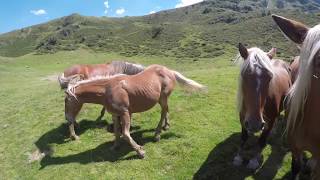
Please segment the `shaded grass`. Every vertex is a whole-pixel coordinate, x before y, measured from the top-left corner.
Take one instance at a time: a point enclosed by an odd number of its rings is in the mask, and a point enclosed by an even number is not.
[[[278,179],[286,176],[289,171],[290,157],[286,152],[282,152],[281,145],[268,145],[264,152],[265,162],[263,168],[267,171],[259,171],[255,174],[247,171],[243,168],[238,169],[231,166],[232,159],[236,152],[240,141],[239,134],[240,129],[235,104],[238,68],[231,63],[232,55],[227,53],[215,59],[201,59],[195,62],[185,59],[135,56],[127,60],[144,64],[162,64],[179,71],[188,77],[208,86],[209,90],[208,94],[188,94],[179,88],[173,93],[169,100],[171,127],[169,131],[163,132],[160,142],[153,143],[154,130],[160,118],[160,110],[158,106],[145,113],[134,114],[132,134],[134,139],[145,148],[147,157],[143,160],[137,159],[136,153],[123,141],[120,150],[115,153],[109,150],[113,140],[113,135],[105,130],[105,121],[100,122],[95,120],[100,115],[101,106],[91,105],[85,105],[77,119],[80,125],[76,132],[80,135],[81,141],[70,141],[68,137],[68,129],[65,124],[64,115],[64,93],[59,89],[58,84],[54,81],[43,80],[43,78],[61,72],[64,68],[76,63],[100,63],[116,59],[123,59],[123,57],[113,54],[94,53],[84,50],[68,52],[61,52],[51,55],[28,55],[17,58],[0,58],[0,98],[1,102],[0,107],[0,173],[3,179],[75,179],[83,178],[96,179],[103,177],[110,179],[190,179],[194,178],[203,179],[237,179],[241,178],[256,179],[264,179],[264,172],[268,172],[268,179]],[[28,163],[28,155],[37,149],[53,151],[40,161]],[[106,115],[103,119],[110,122],[110,115]]]

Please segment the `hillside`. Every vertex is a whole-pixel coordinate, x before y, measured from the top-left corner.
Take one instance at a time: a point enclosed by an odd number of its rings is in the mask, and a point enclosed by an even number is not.
[[[87,17],[75,14],[57,19],[46,23],[25,28],[0,35],[0,56],[7,56],[12,57],[24,55],[33,52],[40,54],[45,53],[53,53],[62,50],[74,50],[80,48],[88,48],[96,51],[109,52],[117,52],[124,56],[145,55],[151,55],[175,57],[200,58],[211,58],[223,54],[226,50],[233,49],[236,44],[240,41],[251,46],[257,45],[267,49],[273,46],[278,47],[279,51],[282,56],[287,56],[295,52],[296,48],[285,41],[285,39],[277,29],[270,16],[272,12],[302,20],[310,24],[317,23],[318,16],[314,13],[320,9],[319,0],[229,0],[225,1],[221,0],[207,0],[207,1],[187,7],[159,12],[159,13],[138,17],[109,18],[107,17]]]

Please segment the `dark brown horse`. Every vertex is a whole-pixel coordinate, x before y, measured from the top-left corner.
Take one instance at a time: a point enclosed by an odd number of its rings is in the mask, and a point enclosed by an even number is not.
[[[261,156],[261,152],[266,144],[266,139],[273,127],[275,120],[279,115],[283,108],[282,104],[283,100],[287,93],[291,84],[289,65],[281,60],[271,60],[273,50],[267,53],[258,48],[254,48],[246,49],[240,42],[239,49],[243,62],[240,73],[238,95],[238,106],[242,131],[242,144],[239,152],[234,159],[234,165],[240,166],[243,162],[243,158],[241,156],[242,150],[248,138],[248,135],[258,132],[262,130],[262,133],[258,141],[258,153],[249,162],[246,168],[255,169],[259,167],[259,160]]]
[[[161,105],[161,118],[155,133],[155,139],[160,140],[160,134],[162,129],[168,129],[169,125],[168,112],[168,99],[175,86],[176,82],[190,90],[200,90],[205,89],[205,87],[185,77],[178,72],[170,70],[164,66],[156,65],[151,65],[142,72],[138,74],[130,76],[126,75],[119,75],[111,78],[107,78],[96,80],[81,81],[72,86],[69,86],[66,92],[65,105],[65,115],[68,122],[70,123],[69,128],[71,137],[78,140],[78,137],[75,133],[74,128],[74,124],[76,120],[76,116],[84,103],[93,103],[103,105],[112,116],[114,126],[115,140],[113,148],[114,149],[119,146],[119,140],[121,135],[132,147],[138,154],[143,159],[145,152],[142,147],[135,142],[130,135],[130,126],[132,113],[144,112],[148,110],[158,103]]]
[[[320,178],[320,119],[319,116],[320,98],[320,25],[310,28],[302,23],[279,16],[273,15],[272,17],[283,32],[293,41],[301,46],[300,51],[299,73],[295,83],[290,91],[289,98],[289,104],[287,114],[287,134],[291,150],[292,150],[292,178],[294,179],[299,173],[301,165],[301,159],[303,151],[309,151],[317,163],[313,172],[313,178],[319,180]]]
[[[61,89],[65,89],[67,88],[69,83],[71,82],[75,82],[79,81],[96,77],[107,77],[112,76],[118,74],[122,74],[133,75],[138,73],[144,70],[143,66],[139,64],[135,64],[127,62],[121,61],[112,61],[111,63],[101,64],[96,64],[88,65],[80,64],[74,65],[64,70],[64,73],[61,74],[58,78],[58,79]],[[105,112],[105,108],[102,108],[100,115],[97,119],[101,119],[104,116]]]

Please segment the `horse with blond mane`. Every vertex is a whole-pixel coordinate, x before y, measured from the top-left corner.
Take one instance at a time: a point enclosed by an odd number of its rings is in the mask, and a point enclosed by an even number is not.
[[[112,76],[118,74],[122,74],[133,75],[138,73],[144,70],[144,68],[142,65],[121,61],[112,61],[111,63],[101,64],[94,64],[90,65],[86,64],[77,64],[70,67],[64,70],[64,74],[63,72],[58,78],[59,84],[62,90],[67,88],[69,83],[75,83],[75,82],[87,79],[98,77],[107,77]],[[101,115],[97,118],[100,119],[104,116],[105,112],[105,110],[103,107],[100,114]]]
[[[159,65],[151,65],[143,71],[138,74],[129,76],[127,75],[118,75],[114,77],[91,80],[87,80],[78,82],[74,85],[69,86],[66,92],[65,105],[65,113],[66,119],[69,123],[70,136],[77,140],[79,136],[75,135],[74,126],[76,116],[84,103],[93,103],[103,105],[112,116],[114,127],[115,141],[112,149],[116,149],[119,145],[120,136],[122,135],[123,137],[132,147],[136,151],[140,158],[144,158],[145,152],[142,147],[135,142],[130,135],[130,131],[131,117],[132,113],[144,112],[150,109],[159,102],[161,109],[161,118],[155,132],[155,138],[158,142],[160,138],[161,129],[169,129],[169,123],[168,114],[169,110],[168,105],[168,99],[177,82],[188,90],[195,90],[197,91],[206,89],[205,86],[187,78],[178,72]]]
[[[272,129],[276,119],[280,114],[283,108],[283,101],[291,85],[291,80],[289,66],[287,63],[281,60],[274,60],[272,59],[276,52],[274,48],[269,52],[267,53],[256,47],[248,49],[240,43],[239,48],[240,53],[239,58],[242,62],[239,79],[238,98],[238,106],[240,121],[242,128],[242,133],[241,137],[242,141],[240,149],[234,159],[233,164],[239,166],[243,164],[242,150],[250,134],[253,134],[262,130],[262,133],[258,141],[258,151],[254,157],[248,163],[247,168],[252,169],[257,169],[260,165],[261,152],[266,145],[266,140]]]
[[[310,28],[302,23],[279,16],[273,14],[272,16],[274,20],[287,37],[301,46],[300,53],[299,72],[296,81],[293,86],[288,97],[287,124],[287,134],[289,143],[292,153],[292,177],[293,179],[298,175],[301,168],[301,162],[303,154],[303,151],[309,151],[312,155],[312,156],[316,161],[313,172],[313,179],[320,180],[320,130],[319,132],[320,124],[319,114],[320,100],[320,41],[320,25]]]

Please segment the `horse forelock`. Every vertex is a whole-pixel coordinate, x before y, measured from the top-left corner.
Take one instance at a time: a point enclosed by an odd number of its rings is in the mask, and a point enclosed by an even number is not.
[[[240,63],[240,73],[238,81],[238,85],[237,102],[238,111],[240,112],[242,110],[243,100],[243,86],[242,88],[243,81],[242,75],[249,69],[253,71],[255,66],[258,66],[267,70],[271,73],[273,77],[276,75],[272,67],[272,64],[271,60],[264,51],[259,48],[255,47],[248,49],[249,55],[247,59],[245,61],[240,55],[240,53],[236,58],[236,62]],[[273,78],[270,83],[273,83]]]
[[[288,100],[289,102],[289,112],[288,117],[287,130],[293,133],[301,124],[304,119],[304,107],[307,100],[311,85],[313,62],[315,58],[314,58],[317,53],[320,49],[320,25],[317,25],[309,30],[302,45],[300,52],[300,58],[299,65],[298,76],[295,82],[289,92]]]

